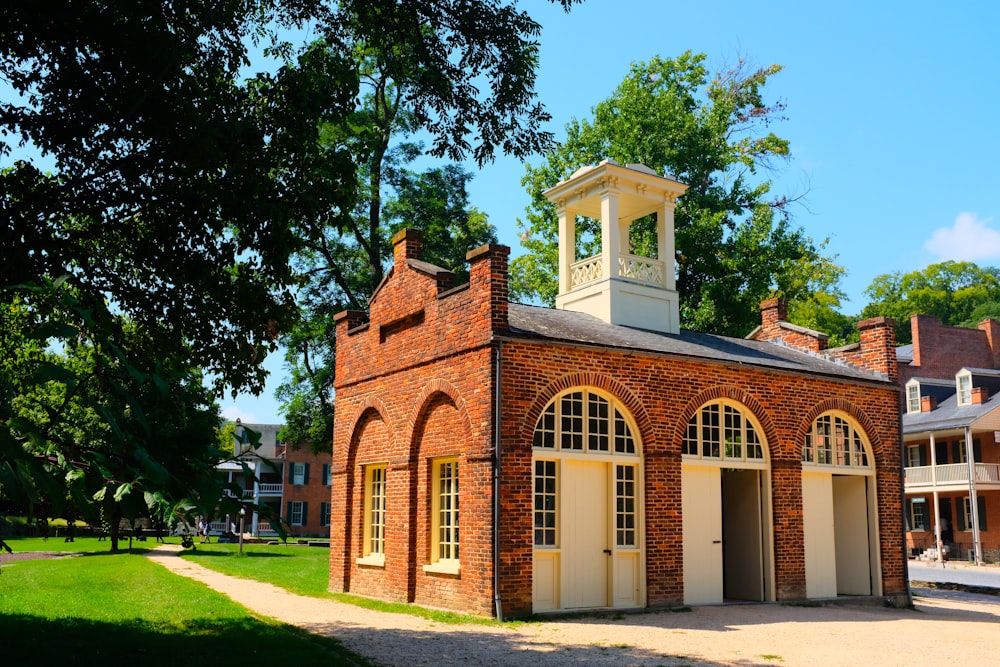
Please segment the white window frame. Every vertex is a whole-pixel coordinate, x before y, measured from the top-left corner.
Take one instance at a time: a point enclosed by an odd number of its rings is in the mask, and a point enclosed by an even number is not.
[[[845,413],[837,411],[829,411],[817,416],[806,435],[801,457],[803,470],[815,471],[827,471],[834,469],[843,474],[856,474],[869,475],[874,473],[874,459],[866,433],[855,420]]]
[[[907,505],[910,532],[926,532],[929,528],[930,523],[929,519],[928,506],[926,499],[922,498],[912,498],[908,500]],[[918,528],[916,507],[921,507],[921,516],[922,520]]]
[[[957,402],[959,406],[967,406],[972,404],[971,396],[972,390],[972,379],[971,372],[964,370],[956,374]]]
[[[386,498],[387,464],[382,463],[364,466],[363,537],[363,556],[357,560],[358,564],[376,566],[384,566],[385,560]]]
[[[321,510],[320,515],[320,520],[321,526],[325,527],[329,527],[331,524],[331,502],[321,502],[320,506]]]
[[[295,526],[304,526],[306,518],[304,515],[304,501],[290,501],[290,508],[288,520],[290,525]]]
[[[910,414],[921,412],[921,401],[920,386],[919,382],[915,380],[911,380],[906,384],[907,408],[907,413]]]
[[[292,462],[292,481],[293,485],[305,485],[305,462]]]
[[[921,467],[920,462],[922,457],[920,456],[922,445],[916,444],[915,445],[906,445],[907,461],[907,467]],[[916,462],[913,460],[916,459]]]
[[[738,464],[738,467],[767,469],[768,452],[762,428],[752,413],[744,404],[728,399],[717,399],[701,405],[690,419],[682,441],[682,458],[721,466]],[[748,456],[751,449],[758,455]],[[711,423],[714,416],[717,420],[717,424]],[[733,421],[738,420],[738,424],[734,426]]]
[[[430,562],[423,566],[423,571],[457,575],[460,571],[460,470],[458,457],[445,457],[431,460],[431,505]]]

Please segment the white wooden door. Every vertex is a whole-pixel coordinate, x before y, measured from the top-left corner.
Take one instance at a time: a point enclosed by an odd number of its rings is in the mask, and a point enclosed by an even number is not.
[[[836,563],[837,593],[841,595],[872,595],[868,511],[868,504],[866,491],[867,477],[842,475],[833,477],[833,503]]]
[[[837,571],[836,544],[833,521],[833,502],[832,475],[823,473],[803,473],[802,484],[804,547],[806,563],[806,598],[823,598],[837,596]]]
[[[562,589],[564,608],[588,608],[609,606],[608,575],[610,564],[610,552],[608,510],[608,463],[565,460],[562,469],[562,490],[563,569],[564,575]]]
[[[721,471],[717,468],[686,467],[682,467],[682,511],[684,571],[684,602],[691,605],[719,604],[723,603],[723,585]]]

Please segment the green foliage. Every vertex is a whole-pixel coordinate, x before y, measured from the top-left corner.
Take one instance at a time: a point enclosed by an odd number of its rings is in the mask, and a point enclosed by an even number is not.
[[[636,63],[614,93],[593,110],[593,120],[574,120],[566,126],[566,141],[547,153],[542,165],[528,167],[523,182],[532,198],[521,240],[527,252],[512,261],[511,289],[515,297],[552,304],[557,290],[557,222],[554,208],[542,193],[581,166],[611,158],[622,164],[641,162],[661,174],[670,174],[690,186],[675,210],[677,288],[680,294],[682,322],[687,328],[743,336],[759,322],[759,302],[778,293],[790,301],[802,300],[823,289],[836,300],[842,296],[836,286],[843,269],[821,255],[819,247],[788,220],[787,197],[768,198],[770,185],[759,173],[789,158],[789,143],[766,129],[781,117],[785,104],[765,102],[762,88],[780,69],[778,65],[753,70],[743,62],[710,78],[702,55],[688,52],[675,59],[654,58],[647,63]],[[601,233],[595,220],[578,222],[577,258],[596,255]],[[655,243],[651,217],[634,223],[631,244],[638,252],[650,252]]]
[[[362,254],[326,247],[337,234],[353,234],[358,205],[381,212],[379,180],[360,180],[382,168],[387,129],[420,127],[430,134],[433,154],[489,160],[497,150],[524,156],[551,140],[541,126],[548,117],[534,98],[538,24],[508,1],[356,0],[321,2],[137,0],[125,3],[100,0],[86,3],[7,3],[0,7],[0,76],[11,91],[0,105],[0,257],[0,311],[5,335],[0,365],[0,497],[50,512],[73,504],[111,527],[143,511],[212,511],[222,489],[210,469],[226,452],[216,447],[218,419],[212,400],[228,389],[260,392],[266,373],[261,363],[285,331],[295,352],[318,340],[317,357],[306,357],[294,382],[308,383],[301,420],[289,419],[302,438],[321,448],[329,429],[329,375],[332,371],[331,309],[364,302],[382,273],[380,226],[354,234]],[[261,46],[281,64],[274,72],[245,74],[250,46]],[[283,31],[307,26],[323,38],[298,50],[278,38]],[[338,286],[345,299],[320,300],[322,280]],[[331,275],[314,281],[296,270],[318,266]],[[361,79],[390,86],[361,94]],[[202,390],[203,378],[213,377],[214,395]],[[43,171],[36,153],[49,158],[52,172]],[[296,329],[302,307],[308,322]],[[35,149],[11,160],[19,148]],[[414,154],[403,145],[400,160]]]
[[[282,625],[254,618],[243,607],[198,582],[172,574],[143,557],[131,555],[93,555],[67,559],[28,561],[5,566],[2,573],[4,593],[0,598],[0,613],[5,621],[0,627],[5,659],[11,664],[64,664],[70,656],[84,656],[89,663],[121,664],[124,656],[150,666],[183,664],[192,667],[206,667],[233,662],[225,656],[252,656],[252,662],[276,664],[289,661],[302,666],[367,664],[364,659],[351,653],[334,641],[315,638]]]
[[[861,314],[863,318],[881,316],[896,319],[897,341],[901,344],[912,342],[910,318],[913,314],[937,316],[944,325],[975,327],[979,321],[1000,312],[996,304],[1000,303],[1000,269],[992,267],[980,267],[971,262],[947,261],[930,265],[922,270],[905,273],[899,272],[877,276],[865,291],[870,301]]]

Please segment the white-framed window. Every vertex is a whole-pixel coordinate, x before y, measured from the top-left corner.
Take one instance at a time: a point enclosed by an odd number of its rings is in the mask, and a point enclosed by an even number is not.
[[[806,434],[802,452],[802,463],[820,466],[830,466],[846,470],[856,469],[871,470],[867,441],[861,428],[851,419],[844,415],[832,413],[825,413],[814,421],[811,428]]]
[[[725,399],[721,399],[707,403],[697,410],[689,422],[682,444],[682,453],[685,458],[724,461],[755,462],[764,463],[763,442],[757,427],[746,409],[739,404]]]
[[[330,519],[331,515],[331,503],[327,502],[321,502],[321,513],[320,520],[321,526],[325,527],[329,527],[331,523]]]
[[[307,483],[307,464],[303,462],[292,462],[291,481],[293,485],[303,485]]]
[[[907,512],[906,516],[907,522],[907,529],[913,531],[927,531],[929,527],[929,515],[927,507],[928,505],[925,498],[914,498],[906,500],[906,506]]]
[[[385,546],[386,508],[386,474],[387,468],[385,464],[378,464],[365,466],[364,499],[364,512],[363,525],[364,529],[363,546],[363,555],[369,564],[384,564]]]
[[[290,525],[297,526],[301,526],[305,524],[307,503],[303,501],[289,501],[288,508],[288,520]]]
[[[958,517],[956,528],[960,531],[972,532],[973,528],[973,516],[970,495],[959,498],[957,503]],[[977,496],[977,510],[979,526],[980,531],[987,531],[985,496]]]
[[[922,455],[923,446],[918,444],[916,445],[909,445],[906,447],[907,459],[907,467],[917,467],[925,465],[925,460]]]
[[[580,388],[556,396],[543,411],[537,422],[533,438],[534,454],[534,547],[541,549],[556,549],[560,547],[559,510],[560,473],[563,455],[600,458],[616,463],[610,468],[615,474],[615,538],[617,547],[639,548],[638,527],[639,464],[621,461],[637,461],[639,457],[636,439],[624,408],[616,398],[603,395],[596,390]]]
[[[636,454],[635,441],[628,423],[617,403],[593,391],[575,390],[564,394],[551,402],[539,417],[533,437],[533,447],[537,450],[543,449],[557,451],[602,454]]]
[[[915,380],[911,380],[906,384],[907,407],[907,413],[919,413],[921,410],[921,399],[919,382]]]
[[[534,465],[534,546],[539,547],[558,547],[558,528],[557,521],[558,505],[558,462],[554,460],[535,460]]]
[[[323,464],[322,472],[323,484],[325,486],[332,486],[332,464]]]
[[[957,389],[957,402],[959,406],[966,406],[972,404],[971,396],[972,386],[972,381],[971,374],[968,370],[963,370],[956,375]]]
[[[637,534],[637,466],[633,464],[616,464],[615,468],[616,474],[616,508],[615,512],[616,522],[616,546],[620,548],[638,547]]]
[[[423,567],[427,571],[455,573],[459,571],[460,554],[459,511],[459,460],[454,457],[431,460],[431,475],[432,479],[431,506],[430,564]]]

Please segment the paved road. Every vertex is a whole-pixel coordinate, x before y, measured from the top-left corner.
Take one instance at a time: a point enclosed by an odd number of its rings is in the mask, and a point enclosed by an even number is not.
[[[922,581],[940,583],[952,583],[973,586],[994,588],[1000,590],[1000,567],[990,565],[978,567],[967,563],[959,562],[946,562],[942,565],[935,563],[928,563],[917,561],[909,561],[909,577],[911,582],[918,582]]]

